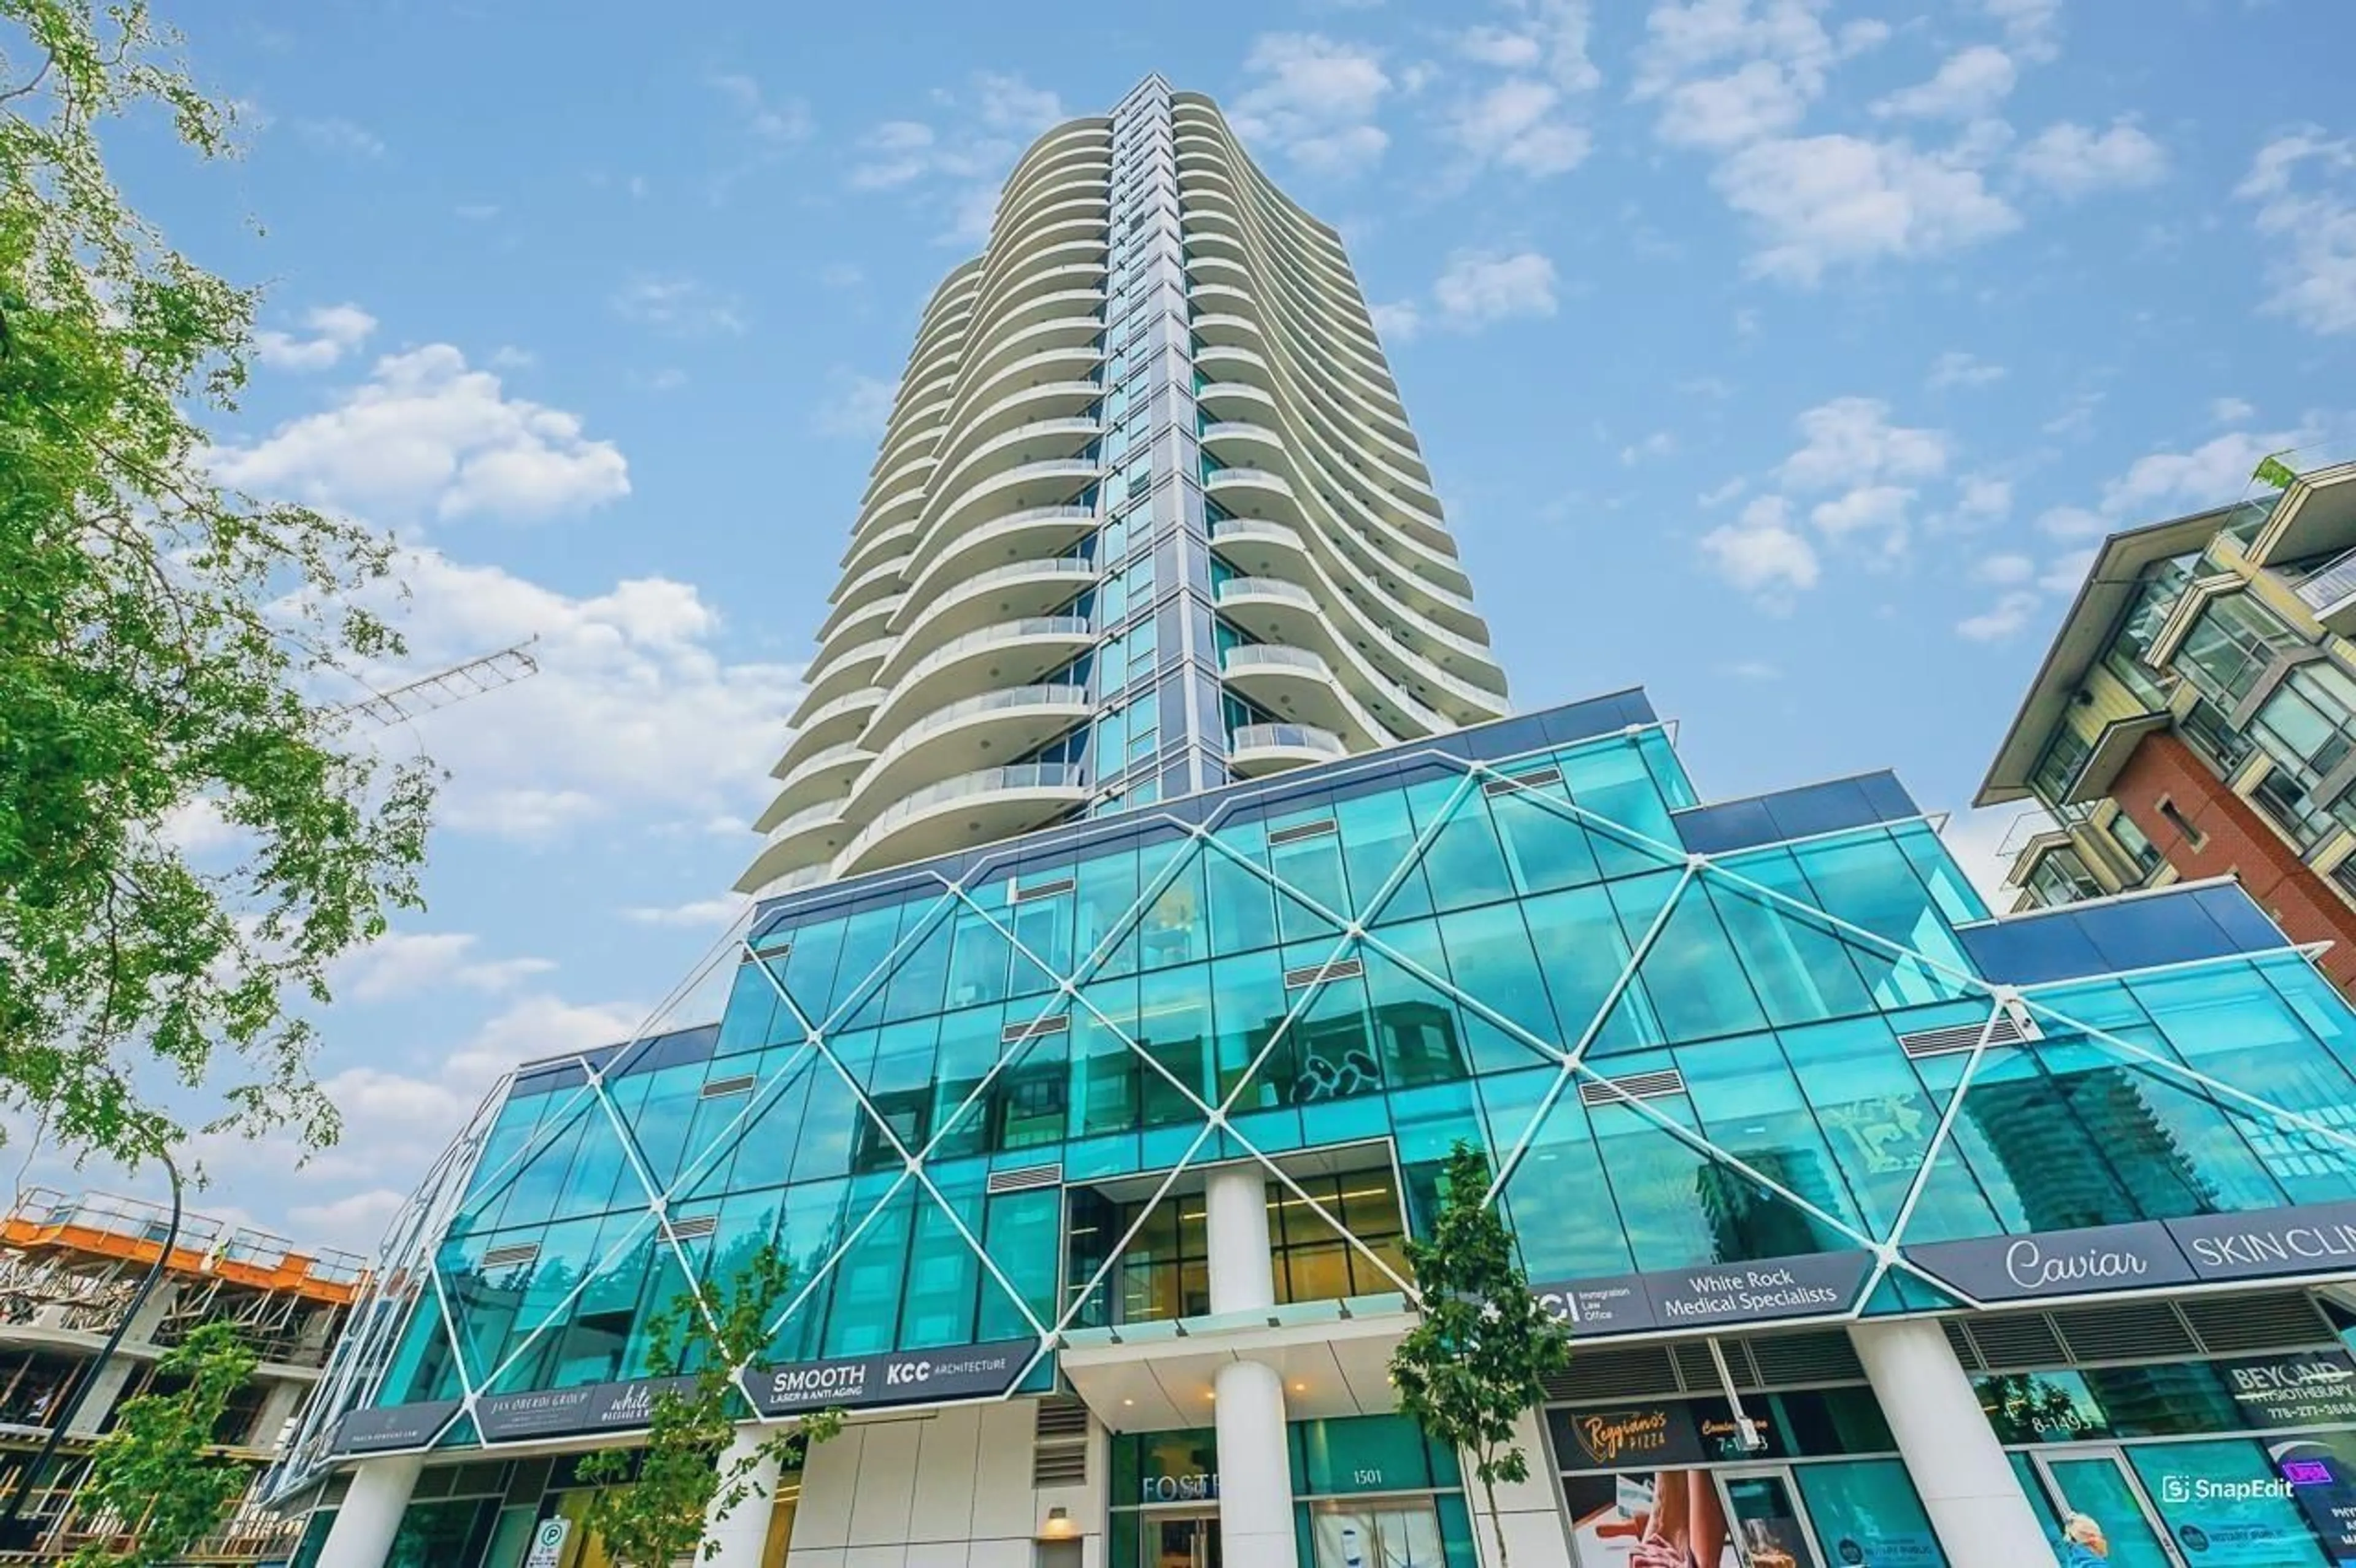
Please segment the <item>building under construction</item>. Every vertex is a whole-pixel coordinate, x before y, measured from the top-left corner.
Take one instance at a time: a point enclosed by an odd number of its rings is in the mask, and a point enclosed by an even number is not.
[[[0,1565],[60,1563],[86,1543],[126,1533],[137,1521],[94,1515],[75,1504],[96,1441],[112,1428],[123,1400],[165,1389],[155,1367],[160,1357],[203,1323],[230,1321],[261,1360],[254,1378],[223,1412],[214,1435],[222,1453],[265,1466],[320,1371],[361,1283],[361,1259],[332,1249],[300,1249],[281,1238],[193,1214],[183,1214],[175,1235],[165,1206],[124,1198],[32,1189],[0,1223],[0,1515],[23,1488],[16,1529],[0,1540]],[[280,1520],[258,1507],[242,1505],[187,1562],[236,1566],[283,1563],[291,1553],[299,1520]],[[102,1354],[119,1324],[125,1330],[112,1355]],[[141,1285],[161,1261],[155,1285],[141,1298]],[[45,1464],[38,1457],[55,1436],[55,1455]]]

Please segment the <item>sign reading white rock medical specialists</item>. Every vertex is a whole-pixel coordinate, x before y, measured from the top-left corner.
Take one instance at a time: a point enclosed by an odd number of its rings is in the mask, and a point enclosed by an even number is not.
[[[781,1365],[752,1370],[744,1376],[744,1390],[761,1414],[771,1417],[833,1407],[854,1409],[1000,1395],[1012,1389],[1040,1348],[1037,1339],[1026,1339],[926,1351],[899,1352]]]
[[[1765,1322],[1785,1318],[1841,1314],[1853,1305],[1871,1264],[1870,1254],[1860,1251],[1810,1254],[1685,1270],[1666,1271],[1537,1285],[1532,1289],[1542,1306],[1582,1337]]]
[[[1976,1302],[2004,1302],[2136,1290],[2196,1282],[2356,1274],[2356,1202],[2342,1202],[2006,1236],[1987,1237],[1907,1246],[1908,1260]]]

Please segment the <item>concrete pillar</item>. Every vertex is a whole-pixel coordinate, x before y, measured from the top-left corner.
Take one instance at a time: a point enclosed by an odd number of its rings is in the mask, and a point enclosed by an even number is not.
[[[160,1281],[127,1326],[121,1346],[104,1366],[99,1369],[75,1410],[66,1435],[74,1438],[95,1438],[135,1373],[155,1357],[153,1337],[175,1303],[179,1286],[168,1281]],[[134,1349],[145,1350],[145,1356],[134,1357]]]
[[[246,1437],[247,1445],[272,1451],[279,1447],[279,1438],[287,1423],[296,1414],[310,1390],[308,1385],[289,1380],[272,1382]]]
[[[780,1471],[775,1457],[761,1456],[748,1477],[755,1490],[723,1518],[716,1518],[722,1498],[716,1494],[706,1520],[704,1552],[696,1561],[712,1568],[761,1568]],[[723,1495],[730,1477],[745,1458],[753,1456],[766,1435],[758,1423],[740,1423],[731,1444],[718,1461]]]
[[[1215,1379],[1222,1558],[1226,1563],[1257,1568],[1298,1568],[1283,1385],[1276,1369],[1255,1360],[1235,1360],[1221,1367]]]
[[[1205,1199],[1210,1305],[1213,1315],[1247,1311],[1273,1305],[1274,1296],[1266,1172],[1255,1163],[1215,1169],[1207,1175]]]
[[[1937,1320],[1912,1317],[1855,1323],[1847,1330],[1951,1568],[2054,1568],[2054,1552],[1979,1404],[1971,1382]]]
[[[316,1568],[383,1568],[423,1466],[423,1456],[391,1456],[362,1461],[353,1473],[349,1489],[329,1530]]]

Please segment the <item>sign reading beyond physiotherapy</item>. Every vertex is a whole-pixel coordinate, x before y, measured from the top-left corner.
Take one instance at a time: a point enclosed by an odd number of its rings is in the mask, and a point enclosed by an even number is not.
[[[1749,1324],[1844,1312],[1852,1305],[1871,1264],[1870,1254],[1859,1251],[1819,1253],[1697,1268],[1549,1284],[1533,1287],[1541,1305],[1584,1337],[1665,1329]]]
[[[663,1380],[636,1380],[517,1394],[486,1396],[478,1401],[475,1418],[487,1442],[634,1430],[648,1425],[659,1396],[668,1387],[686,1396],[695,1385],[691,1377]]]
[[[461,1408],[461,1401],[444,1400],[355,1411],[344,1417],[332,1446],[337,1453],[369,1453],[426,1446],[439,1433],[445,1423]]]
[[[1973,1298],[1984,1302],[2012,1301],[2132,1290],[2188,1283],[2356,1273],[2356,1202],[2342,1202],[1931,1243],[1905,1248],[1907,1259]]]
[[[1011,1390],[1038,1350],[1038,1340],[1026,1339],[927,1351],[896,1352],[758,1368],[745,1373],[744,1389],[762,1415],[771,1417],[839,1406],[852,1409],[1000,1395]]]
[[[2344,1424],[2356,1420],[2356,1360],[2341,1350],[2314,1351],[2212,1363],[2224,1376],[2244,1425],[2256,1430]]]

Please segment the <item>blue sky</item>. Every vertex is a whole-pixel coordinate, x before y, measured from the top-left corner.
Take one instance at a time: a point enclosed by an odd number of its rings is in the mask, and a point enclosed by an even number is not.
[[[352,1121],[346,1144],[296,1177],[283,1148],[215,1144],[205,1208],[361,1249],[504,1065],[628,1033],[721,934],[824,599],[922,300],[985,229],[992,188],[1027,140],[1061,114],[1102,112],[1147,70],[1219,97],[1271,176],[1345,234],[1521,707],[1646,684],[1707,793],[1725,796],[1890,764],[1933,807],[1964,805],[2098,536],[2237,496],[2258,455],[2356,438],[2356,120],[2345,91],[2356,13],[2335,0],[1540,0],[1104,6],[700,4],[653,27],[643,6],[488,0],[220,0],[177,7],[199,76],[248,108],[247,156],[194,171],[146,129],[120,137],[115,163],[136,201],[209,266],[270,285],[254,384],[216,460],[233,481],[368,516],[415,548],[407,619],[419,664],[453,661],[537,634],[541,676],[394,733],[452,769],[423,913],[344,967],[320,1067]]]

